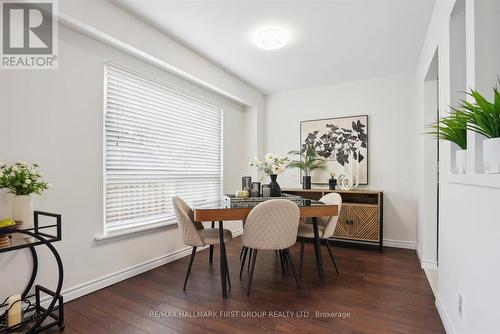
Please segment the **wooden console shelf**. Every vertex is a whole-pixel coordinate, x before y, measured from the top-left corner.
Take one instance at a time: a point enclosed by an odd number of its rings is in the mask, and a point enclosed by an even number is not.
[[[352,191],[321,189],[309,189],[290,188],[281,190],[285,193],[296,195],[311,199],[318,200],[326,194],[334,192],[340,194],[342,198],[342,205],[337,225],[333,239],[338,242],[373,246],[378,248],[379,252],[382,252],[383,242],[383,193],[378,191],[350,190]]]

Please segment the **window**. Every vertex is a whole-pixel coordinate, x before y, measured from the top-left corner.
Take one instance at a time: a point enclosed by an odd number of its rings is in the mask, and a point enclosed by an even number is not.
[[[106,63],[105,68],[105,82],[104,181],[105,211],[104,234],[112,234],[126,230],[167,225],[175,222],[175,217],[170,197],[178,195],[190,204],[199,207],[219,204],[222,191],[222,108],[212,104],[188,92],[158,81],[113,63]]]

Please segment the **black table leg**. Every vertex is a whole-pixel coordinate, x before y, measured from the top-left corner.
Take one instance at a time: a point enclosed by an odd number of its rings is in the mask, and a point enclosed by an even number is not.
[[[324,285],[324,275],[322,258],[321,251],[320,241],[318,227],[317,218],[313,216],[312,220],[313,224],[314,238],[314,245],[318,270],[320,281],[320,285]]]
[[[210,245],[209,248],[209,263],[212,263],[213,261],[213,255],[214,249],[214,245]],[[211,226],[211,228],[214,228],[215,227],[215,223],[216,222],[212,221]]]
[[[223,230],[223,221],[219,221],[219,227],[220,249],[220,266],[221,278],[222,292],[223,298],[227,298],[227,278],[225,257],[226,257],[225,251]]]

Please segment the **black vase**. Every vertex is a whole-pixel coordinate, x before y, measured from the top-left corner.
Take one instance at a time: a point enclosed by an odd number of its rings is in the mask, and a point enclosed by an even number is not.
[[[281,189],[279,185],[276,180],[277,180],[277,174],[272,174],[271,176],[270,174],[271,181],[269,185],[270,191],[270,196],[273,197],[281,197]]]
[[[303,189],[311,189],[311,176],[303,176],[303,180],[302,180],[303,185]]]

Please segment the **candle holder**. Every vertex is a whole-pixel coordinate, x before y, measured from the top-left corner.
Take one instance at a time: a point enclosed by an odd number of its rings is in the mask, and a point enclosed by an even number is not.
[[[270,186],[266,184],[267,185],[262,185],[262,197],[270,197]]]
[[[252,182],[251,185],[251,189],[250,194],[251,192],[251,197],[260,197],[260,191],[261,183],[259,182]]]
[[[252,179],[250,176],[243,176],[242,179],[242,190],[245,190],[249,192],[250,194]]]

